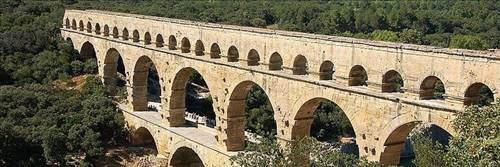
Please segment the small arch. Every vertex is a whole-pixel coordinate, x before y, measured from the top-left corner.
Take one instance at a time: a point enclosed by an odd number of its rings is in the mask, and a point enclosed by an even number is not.
[[[402,88],[404,87],[404,82],[401,76],[398,72],[394,70],[390,70],[383,75],[382,86],[382,92],[402,92]]]
[[[331,80],[333,79],[334,69],[334,65],[331,61],[327,60],[321,64],[319,72],[319,79],[322,80]]]
[[[163,47],[164,45],[164,40],[162,35],[161,34],[157,34],[156,39],[155,38],[156,42],[155,43],[156,47]]]
[[[366,70],[360,65],[356,65],[352,67],[350,71],[349,76],[348,86],[368,86],[367,79],[368,81],[368,78]]]
[[[260,58],[258,53],[255,49],[251,49],[248,54],[247,63],[248,66],[258,66],[259,64]]]
[[[191,45],[189,40],[185,37],[181,40],[181,52],[184,53],[188,53],[192,50],[190,50]]]
[[[138,30],[134,30],[133,33],[133,42],[139,42],[140,40],[140,36]]]
[[[127,28],[124,28],[122,31],[122,39],[124,40],[128,40],[129,38],[129,33]]]
[[[213,43],[210,49],[210,57],[213,58],[219,58],[221,57],[221,53],[219,45],[217,43]]]
[[[71,26],[70,25],[70,21],[67,17],[65,20],[65,28],[69,29]]]
[[[421,100],[438,99],[444,99],[445,89],[444,83],[438,77],[434,76],[427,76],[423,81],[420,86],[420,90],[419,92],[420,98]]]
[[[154,155],[158,154],[158,151],[156,143],[153,136],[149,130],[143,127],[141,127],[133,131],[131,138],[131,142],[133,145],[143,147],[149,149],[153,149],[153,153]]]
[[[307,59],[302,55],[297,55],[294,60],[293,69],[293,74],[296,75],[306,75],[307,73]]]
[[[113,38],[119,38],[119,31],[117,27],[114,27],[113,30],[113,35],[112,33]]]
[[[282,58],[280,54],[276,52],[275,52],[271,55],[270,59],[269,68],[269,70],[282,70],[283,62]]]
[[[171,167],[203,167],[205,166],[202,161],[198,154],[193,150],[191,148],[185,147],[180,147],[174,152],[169,163]]]
[[[234,46],[230,46],[229,50],[228,48],[228,53],[227,58],[228,62],[238,62],[239,60],[239,54],[238,49]]]
[[[101,35],[101,28],[99,23],[96,23],[95,28],[95,33],[99,35],[100,33]]]
[[[492,90],[486,85],[482,83],[478,82],[474,83],[468,87],[465,93],[464,105],[473,105],[484,106],[489,105],[494,102],[494,96]]]
[[[177,42],[175,36],[171,35],[169,37],[169,41],[168,46],[169,50],[176,50],[177,48]]]
[[[197,40],[195,44],[195,54],[198,56],[203,56],[205,51],[205,48],[203,42],[201,40]]]
[[[72,22],[71,27],[73,30],[77,30],[77,24],[75,19],[73,19]]]
[[[107,36],[105,37],[109,36],[109,31],[110,33],[109,27],[110,26],[106,25],[105,24],[103,32],[104,36]]]
[[[84,22],[81,20],[80,19],[79,26],[79,31],[84,31],[85,27],[84,29]]]
[[[146,32],[144,36],[144,44],[147,45],[151,44],[151,36],[149,32]]]
[[[87,22],[87,31],[88,33],[92,33],[92,26],[91,22]]]

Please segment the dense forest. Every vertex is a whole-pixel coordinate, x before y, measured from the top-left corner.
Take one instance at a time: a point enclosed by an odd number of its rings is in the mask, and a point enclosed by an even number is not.
[[[210,22],[353,37],[358,38],[480,50],[500,47],[499,12],[500,3],[493,1],[305,1],[298,2],[275,1],[173,1],[151,0],[117,0],[113,1],[97,0],[54,0],[50,1],[14,0],[3,0],[0,7],[0,166],[64,166],[71,164],[93,166],[105,152],[106,146],[124,144],[127,133],[124,127],[123,117],[117,109],[99,78],[93,76],[96,72],[96,62],[80,57],[71,44],[60,38],[60,29],[65,8],[98,9]],[[488,107],[472,107],[461,113],[457,113],[457,120],[454,124],[460,134],[446,146],[426,137],[425,132],[414,137],[416,159],[413,164],[422,166],[499,166],[499,159],[499,104]],[[340,136],[355,137],[349,122],[342,110],[333,103],[325,102],[320,105],[316,111],[311,133],[315,140],[304,139],[305,145],[295,145],[290,152],[300,154],[306,149],[325,150],[317,141],[337,143]],[[272,108],[263,90],[256,86],[247,97],[246,109],[248,114],[247,131],[272,138],[276,132]],[[240,163],[269,164],[251,158],[272,153],[286,165],[291,165],[287,160],[296,158],[280,150],[275,140],[265,140],[262,144],[249,147],[254,153],[236,160]],[[316,152],[311,153],[328,155],[322,161],[350,166],[374,166],[354,155],[331,152]],[[191,106],[207,106],[202,108],[213,112],[210,101],[196,101],[187,98],[188,110],[199,110]],[[76,84],[72,79],[86,74],[85,85],[79,89],[68,89],[66,85]],[[149,92],[159,98],[159,89],[159,85],[154,85]],[[193,75],[192,82],[203,86],[200,76]],[[151,80],[158,80],[158,76],[152,75]],[[157,97],[150,101],[159,101]],[[270,151],[262,154],[261,150]]]

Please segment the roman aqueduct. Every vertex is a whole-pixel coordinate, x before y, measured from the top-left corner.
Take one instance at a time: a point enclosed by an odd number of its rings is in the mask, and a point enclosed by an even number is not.
[[[385,164],[399,164],[399,156],[409,132],[418,124],[434,124],[454,135],[451,125],[455,112],[463,110],[464,106],[477,103],[480,97],[479,89],[487,87],[497,99],[500,86],[500,57],[491,52],[450,49],[426,46],[373,41],[322,35],[217,24],[93,10],[66,10],[63,22],[62,37],[71,41],[82,56],[93,55],[97,57],[99,74],[110,90],[114,89],[113,83],[117,72],[117,62],[120,57],[123,61],[128,95],[127,103],[119,105],[125,116],[128,128],[133,129],[135,142],[154,142],[159,154],[168,158],[171,166],[193,165],[216,166],[232,166],[228,158],[245,148],[245,99],[251,87],[257,85],[263,89],[271,101],[278,132],[277,139],[284,142],[309,135],[315,109],[323,101],[331,101],[338,105],[346,114],[354,128],[360,155]],[[209,87],[216,119],[215,129],[185,127],[185,87],[190,75],[194,71],[200,72]],[[161,94],[161,111],[148,113],[147,86],[148,67],[156,66],[160,80]],[[433,98],[437,81],[444,83],[445,93],[441,99]],[[402,89],[397,89],[391,80],[395,75],[403,79]]]

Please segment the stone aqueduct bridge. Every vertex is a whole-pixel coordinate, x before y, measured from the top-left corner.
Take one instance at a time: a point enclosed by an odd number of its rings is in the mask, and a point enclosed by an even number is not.
[[[385,164],[398,164],[400,152],[408,133],[418,124],[434,124],[453,134],[451,123],[455,112],[463,110],[464,106],[477,101],[480,87],[486,85],[497,98],[500,85],[500,57],[488,52],[448,49],[425,46],[371,41],[348,38],[207,23],[92,10],[66,10],[61,36],[73,42],[75,47],[83,55],[95,54],[98,60],[99,73],[112,90],[119,56],[124,60],[127,81],[128,103],[122,105],[128,126],[134,131],[138,142],[143,134],[151,134],[160,154],[169,158],[170,165],[175,166],[190,161],[208,166],[231,166],[228,157],[244,148],[245,110],[245,97],[253,85],[259,85],[268,96],[273,108],[278,131],[277,138],[283,141],[289,141],[309,134],[314,111],[321,101],[329,100],[338,105],[346,113],[354,128],[360,155]],[[184,127],[185,97],[185,86],[190,75],[194,70],[198,71],[204,78],[210,90],[216,115],[216,129],[208,129]],[[148,69],[154,63],[160,77],[162,110],[158,112],[140,112],[147,110],[147,83]],[[435,84],[438,80],[443,81],[446,93],[441,100],[432,99]],[[395,92],[394,84],[389,83],[392,77],[400,75],[404,82],[403,92]]]

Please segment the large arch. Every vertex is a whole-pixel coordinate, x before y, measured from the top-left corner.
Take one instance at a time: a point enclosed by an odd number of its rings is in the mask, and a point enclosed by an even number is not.
[[[308,64],[306,57],[302,55],[297,55],[294,60],[293,67],[293,75],[306,75],[307,73],[307,62]]]
[[[476,82],[476,83],[471,84],[467,89],[464,95],[464,105],[477,105],[482,106],[491,104],[495,100],[494,97],[492,90],[485,84],[480,82]]]
[[[322,80],[332,80],[333,78],[334,68],[334,64],[330,61],[326,60],[328,61],[325,61],[321,64],[319,72],[319,79]]]
[[[88,42],[84,42],[80,50],[80,58],[82,61],[86,61],[90,59],[95,59],[96,62],[97,60],[97,56],[96,51],[94,47],[94,45],[87,41]],[[97,65],[97,62],[96,63]]]
[[[349,73],[349,77],[348,86],[368,86],[367,80],[368,82],[368,76],[366,71],[365,68],[360,65],[356,65],[352,67]]]
[[[199,56],[203,56],[205,54],[204,51],[205,53],[205,48],[203,42],[201,40],[197,40],[195,44],[195,55]]]
[[[239,60],[239,54],[238,49],[234,46],[230,46],[228,50],[227,59],[228,62],[238,62]]]
[[[139,127],[139,128],[133,131],[131,135],[131,143],[136,146],[144,147],[146,148],[153,149],[153,153],[154,155],[158,154],[158,151],[157,144],[151,132],[147,128],[143,127]]]
[[[225,140],[225,144],[227,151],[239,151],[244,150],[245,146],[245,130],[247,126],[246,103],[247,98],[251,90],[255,87],[257,87],[263,90],[259,85],[252,81],[242,81],[235,86],[230,95],[227,110],[225,114],[227,126],[226,125],[227,129],[223,132],[227,139]]]
[[[176,74],[174,78],[172,83],[170,99],[169,104],[169,122],[170,126],[175,127],[180,126],[184,126],[186,122],[184,116],[184,115],[188,110],[186,103],[187,103],[188,96],[187,91],[193,89],[195,87],[205,91],[205,93],[209,93],[209,86],[203,78],[202,74],[201,74],[195,69],[190,67],[186,67],[179,70]],[[197,113],[201,116],[205,116],[208,120],[215,120],[215,112],[213,111],[212,104],[206,109],[207,113]],[[193,78],[198,78],[200,81],[193,81]],[[203,124],[208,125],[208,122],[200,122]],[[193,77],[195,74],[200,76]],[[212,98],[210,95],[206,98]],[[212,99],[208,100],[213,101]]]
[[[203,167],[205,166],[199,155],[192,149],[187,147],[181,147],[177,149],[176,149],[174,153],[173,153],[169,163],[170,166],[175,167]]]
[[[260,61],[260,57],[258,53],[255,49],[251,49],[248,54],[247,61],[247,65],[250,66],[258,66]]]
[[[148,88],[153,85],[149,85],[148,83],[151,73],[150,75],[150,71],[156,71],[154,63],[148,56],[141,56],[137,61],[135,64],[133,76],[133,83],[132,100],[133,110],[136,111],[147,111],[151,109],[148,109]],[[158,80],[154,80],[158,85],[160,84]],[[157,90],[160,91],[159,94],[161,94],[161,90],[161,89]]]
[[[210,51],[210,57],[213,58],[219,58],[221,57],[220,53],[221,54],[220,48],[218,44],[217,43],[213,43],[211,46]]]
[[[103,77],[105,86],[108,88],[108,92],[112,95],[116,95],[118,85],[119,86],[124,86],[124,85],[126,81],[126,73],[124,63],[121,55],[116,49],[112,48],[107,51],[106,56],[104,62],[104,66]]]
[[[383,75],[382,84],[382,92],[400,92],[403,90],[400,88],[404,87],[404,84],[403,79],[399,72],[398,72],[394,70],[390,70]]]
[[[442,96],[446,93],[444,83],[438,77],[434,76],[427,76],[422,82],[420,86],[419,95],[421,100],[438,99],[444,99],[444,96]]]
[[[182,37],[181,44],[181,52],[183,53],[187,53],[191,52],[191,46],[190,42],[188,38],[184,37],[183,39]]]
[[[283,60],[280,54],[276,52],[274,52],[271,56],[269,62],[269,70],[282,70],[283,66]]]

